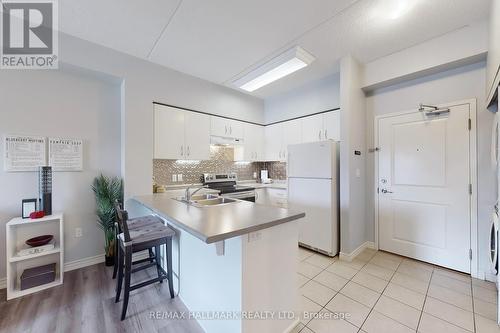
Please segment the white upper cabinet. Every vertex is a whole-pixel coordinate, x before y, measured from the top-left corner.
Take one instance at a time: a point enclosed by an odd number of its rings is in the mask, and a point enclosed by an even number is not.
[[[324,114],[324,139],[338,141],[340,141],[340,111],[332,111]]]
[[[201,113],[189,112],[175,108],[161,105],[154,105],[154,159],[179,159],[202,160],[209,159],[210,147],[210,117]]]
[[[323,118],[323,114],[318,114],[320,115],[315,115],[303,118],[302,119],[302,142],[304,143],[320,141],[324,140],[323,134],[324,130],[323,123],[324,123]]]
[[[265,135],[263,126],[246,123],[244,125],[244,155],[243,159],[246,161],[260,161],[265,160],[264,151],[264,137]]]
[[[237,138],[243,138],[244,135],[243,122],[238,121],[221,117],[211,116],[211,135],[222,137]]]
[[[166,106],[154,105],[154,159],[184,159],[184,111]]]
[[[336,110],[317,115],[302,118],[302,142],[304,143],[321,141],[326,140],[331,140],[340,141],[340,111]]]
[[[284,159],[283,152],[283,126],[282,122],[277,124],[269,125],[265,127],[265,160],[270,161],[278,161]]]
[[[490,104],[500,82],[500,0],[493,0],[490,15],[490,26],[489,45],[487,63],[487,104]]]
[[[280,156],[280,161],[286,161],[288,156],[287,149],[288,145],[296,144],[300,144],[302,141],[302,123],[301,119],[296,119],[298,120],[293,120],[282,123],[283,127],[283,135],[282,152]]]
[[[206,160],[210,159],[210,116],[204,114],[192,112],[185,112],[185,119],[184,123],[185,127],[185,159]]]

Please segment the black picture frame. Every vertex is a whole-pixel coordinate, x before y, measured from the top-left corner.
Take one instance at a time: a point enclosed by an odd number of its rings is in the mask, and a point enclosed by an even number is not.
[[[21,214],[23,219],[29,218],[31,213],[35,211],[36,211],[37,201],[39,201],[35,198],[33,199],[23,199],[22,202],[22,211],[21,209],[22,214]]]

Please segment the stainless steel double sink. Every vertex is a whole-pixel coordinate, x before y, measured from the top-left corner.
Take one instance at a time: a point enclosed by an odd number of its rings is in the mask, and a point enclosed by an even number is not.
[[[240,202],[238,200],[222,197],[212,194],[204,194],[202,195],[193,195],[190,201],[183,197],[173,198],[176,200],[191,205],[199,207],[217,206]]]

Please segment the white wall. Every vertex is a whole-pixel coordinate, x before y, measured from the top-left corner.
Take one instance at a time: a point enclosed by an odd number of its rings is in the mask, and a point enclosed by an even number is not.
[[[488,51],[488,21],[481,21],[432,39],[411,47],[378,59],[365,65],[363,81],[363,87],[367,90],[385,87],[426,75],[430,75],[439,72],[456,67],[460,67],[466,64],[485,59]]]
[[[108,175],[120,175],[120,103],[119,88],[117,84],[92,75],[82,75],[78,73],[58,71],[5,70],[0,76],[0,137],[6,134],[19,134],[79,138],[84,140],[84,172],[58,172],[53,174],[53,210],[65,212],[65,261],[71,261],[104,253],[104,236],[96,224],[94,196],[90,187],[94,177],[102,172]],[[0,267],[0,278],[5,277],[5,223],[10,219],[21,214],[21,199],[38,197],[38,174],[34,172],[8,173],[3,171],[3,162],[0,161]],[[79,238],[74,237],[76,227],[83,228],[83,237]],[[0,156],[3,156],[3,145],[0,145]]]
[[[366,99],[367,113],[367,146],[373,148],[374,116],[394,112],[413,110],[417,109],[419,103],[436,104],[475,98],[477,99],[478,170],[478,204],[479,214],[478,225],[479,269],[485,271],[488,266],[488,248],[489,216],[495,201],[495,174],[491,167],[490,156],[491,133],[493,114],[485,109],[485,63],[481,62],[456,69],[418,79],[386,88],[376,90],[368,95]],[[367,239],[374,241],[374,173],[371,171],[367,173],[366,209],[367,215]],[[369,154],[367,161],[367,170],[374,170],[374,154]]]
[[[271,97],[265,100],[265,124],[288,119],[340,107],[340,74],[336,73],[319,80],[310,83],[286,93]]]
[[[60,34],[60,61],[69,64],[93,71],[103,73],[123,79],[122,90],[122,175],[125,180],[125,198],[135,195],[152,193],[153,121],[153,101],[169,104],[260,123],[264,122],[264,104],[262,100],[242,93],[229,88],[218,85],[106,48],[65,34]]]
[[[340,90],[341,126],[340,161],[340,216],[341,244],[340,249],[341,253],[350,254],[366,241],[365,200],[365,191],[366,179],[365,175],[366,143],[366,129],[365,96],[361,88],[362,84],[362,65],[350,56],[341,59]],[[356,150],[361,152],[361,155],[355,155]]]

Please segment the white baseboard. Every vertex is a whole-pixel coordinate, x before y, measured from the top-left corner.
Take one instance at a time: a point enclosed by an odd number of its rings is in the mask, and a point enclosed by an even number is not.
[[[375,245],[374,242],[368,241],[362,244],[352,252],[350,253],[346,253],[340,252],[339,256],[340,260],[346,261],[350,262],[355,259],[355,257],[361,253],[365,248],[375,249]]]

